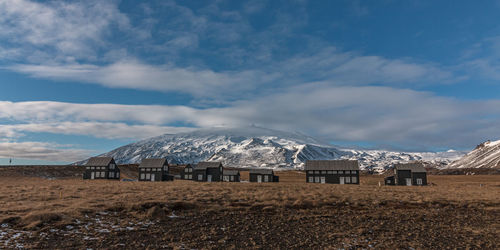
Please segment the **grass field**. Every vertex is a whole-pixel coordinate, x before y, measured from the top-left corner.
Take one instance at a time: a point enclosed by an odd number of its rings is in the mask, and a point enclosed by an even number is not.
[[[306,184],[303,172],[288,171],[279,173],[281,183],[201,183],[177,180],[173,182],[154,183],[146,182],[88,181],[72,178],[60,180],[49,180],[38,178],[1,177],[0,196],[0,247],[13,247],[17,246],[45,248],[247,248],[388,248],[477,248],[498,249],[500,230],[500,175],[450,176],[428,176],[432,185],[425,187],[413,187],[377,186],[384,179],[380,176],[360,176],[361,185]],[[243,172],[242,179],[248,179],[248,173]]]

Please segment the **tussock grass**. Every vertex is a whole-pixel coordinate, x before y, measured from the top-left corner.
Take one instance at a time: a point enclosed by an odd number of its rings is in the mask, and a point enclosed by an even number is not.
[[[101,211],[110,211],[115,212],[128,211],[152,218],[161,218],[172,211],[211,210],[243,210],[269,212],[291,209],[305,210],[319,208],[341,209],[344,205],[359,209],[367,209],[371,207],[384,207],[395,209],[437,207],[445,207],[451,204],[463,207],[489,207],[493,209],[500,209],[500,175],[452,176],[429,176],[429,181],[435,185],[424,187],[414,187],[378,186],[378,182],[383,181],[382,176],[361,176],[361,185],[307,184],[303,173],[292,171],[278,172],[281,183],[202,183],[179,180],[159,183],[145,182],[126,182],[99,180],[92,181],[76,179],[48,180],[37,178],[0,178],[3,183],[0,189],[0,220],[19,224],[29,228],[41,226],[45,223],[64,222],[66,218],[76,218],[85,214]]]

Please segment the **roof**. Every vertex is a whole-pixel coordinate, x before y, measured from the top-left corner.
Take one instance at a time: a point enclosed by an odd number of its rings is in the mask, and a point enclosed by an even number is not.
[[[248,172],[251,174],[262,174],[266,175],[270,174],[274,174],[273,170],[271,169],[252,169]]]
[[[143,159],[140,165],[139,164],[139,168],[161,168],[165,165],[168,165],[166,158],[149,158],[147,159]]]
[[[394,167],[397,170],[410,170],[413,172],[421,172],[425,173],[426,171],[426,169],[424,168],[422,163],[408,163],[404,164],[395,164]]]
[[[310,160],[306,162],[305,168],[306,172],[308,170],[359,170],[359,165],[357,160]]]
[[[86,165],[89,166],[97,166],[101,167],[104,166],[108,166],[113,160],[114,162],[113,157],[93,157],[89,159]]]
[[[224,170],[223,173],[223,175],[239,175],[239,171],[237,170]]]
[[[202,169],[213,168],[217,168],[223,164],[220,162],[200,162],[193,168],[198,169]]]

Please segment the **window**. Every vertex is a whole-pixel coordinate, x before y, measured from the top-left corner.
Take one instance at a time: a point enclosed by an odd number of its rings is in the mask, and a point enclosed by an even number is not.
[[[120,172],[116,172],[116,178],[119,178],[120,176]]]
[[[314,177],[309,177],[309,181],[310,183],[314,182]]]
[[[110,178],[114,178],[114,172],[109,172],[109,176]]]
[[[198,177],[199,182],[200,181],[203,180],[203,175],[199,174]]]
[[[416,179],[417,185],[422,185],[423,183],[421,178],[418,178]]]
[[[184,170],[187,174],[189,172],[189,168],[185,168]]]
[[[100,172],[95,172],[95,177],[98,178],[100,177]]]
[[[333,171],[330,170],[326,172],[329,174],[333,174]]]
[[[166,164],[164,167],[164,171],[168,171],[168,166]]]
[[[345,183],[351,183],[351,178],[349,177],[345,177]]]
[[[145,175],[146,178],[145,179],[149,180],[151,178],[151,174],[148,173],[146,174]]]
[[[188,175],[188,179],[192,179],[192,175]]]
[[[96,169],[94,168],[96,167],[91,167],[92,170]]]
[[[320,182],[320,178],[319,177],[315,177],[315,182],[318,183]]]
[[[230,176],[230,180],[233,181],[235,181],[235,176]]]
[[[193,172],[193,169],[191,168],[189,168],[189,172]]]
[[[146,168],[146,171],[151,171],[151,168]]]
[[[86,167],[87,170],[90,170],[90,167]]]
[[[341,170],[337,172],[339,173],[337,174],[343,174],[343,171]]]
[[[104,177],[102,178],[106,177],[105,172],[101,172],[101,177]]]
[[[320,172],[322,173],[320,174],[326,174],[328,172],[324,170]]]
[[[264,182],[269,182],[269,176],[268,175],[264,175]]]
[[[222,173],[223,170],[221,166],[219,169]]]
[[[357,173],[357,171],[351,171],[351,175],[352,174],[356,175]]]
[[[309,174],[314,174],[314,171],[308,171]]]
[[[224,175],[223,180],[227,182],[228,180],[229,182],[229,176],[225,176]]]
[[[391,181],[390,178],[389,180],[388,178],[387,183],[389,183],[390,185]],[[355,176],[354,178],[356,178]]]
[[[145,174],[143,173],[141,173],[140,178],[140,179],[144,180],[142,179],[145,179]]]
[[[337,174],[337,171],[335,169],[333,172],[332,170],[333,174]]]
[[[320,171],[315,171],[315,174],[320,174]]]
[[[110,167],[108,168],[113,169],[115,168],[115,164],[110,164]]]
[[[352,183],[357,183],[357,177],[351,177],[352,181]],[[390,184],[390,181],[389,182]]]

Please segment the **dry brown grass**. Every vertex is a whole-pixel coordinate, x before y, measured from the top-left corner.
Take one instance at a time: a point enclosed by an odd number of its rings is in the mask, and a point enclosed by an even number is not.
[[[377,186],[383,179],[378,176],[362,176],[360,185],[309,184],[304,182],[304,173],[291,171],[289,172],[279,172],[281,183],[202,183],[178,180],[171,182],[156,183],[144,182],[125,182],[97,180],[92,181],[74,179],[58,180],[46,180],[35,178],[1,178],[3,184],[0,188],[0,220],[13,220],[18,217],[25,225],[34,225],[38,222],[61,220],[64,216],[77,217],[87,212],[118,209],[127,209],[141,204],[152,203],[160,203],[175,209],[212,209],[220,210],[243,209],[272,209],[305,208],[328,206],[344,203],[362,204],[377,204],[409,206],[424,203],[429,204],[442,203],[469,206],[484,206],[498,208],[500,203],[500,175],[470,176],[429,176],[429,181],[435,185],[424,187]],[[242,180],[248,179],[248,174],[242,173]],[[58,217],[50,214],[58,214]]]
[[[0,189],[0,222],[21,230],[31,230],[35,235],[22,239],[28,246],[39,248],[122,248],[123,241],[132,248],[155,247],[165,243],[174,248],[259,248],[263,247],[280,248],[315,248],[355,246],[366,248],[372,244],[380,248],[394,247],[399,248],[424,248],[451,247],[495,248],[498,244],[497,236],[500,218],[500,175],[450,176],[429,176],[429,180],[433,185],[422,187],[377,186],[383,180],[383,176],[360,176],[361,185],[305,184],[305,175],[301,171],[278,172],[280,183],[202,183],[179,180],[161,183],[71,179],[49,180],[38,178],[2,177]],[[114,232],[107,234],[97,232],[98,228],[85,228],[83,224],[74,224],[77,218],[89,224],[96,218],[125,227],[132,223],[139,223],[147,221],[162,221],[153,225],[146,231]],[[60,234],[50,231],[54,228],[63,228],[67,225],[73,225],[90,237],[96,237],[101,240],[92,242],[85,240],[82,234],[71,233],[73,241],[66,241],[68,230]],[[182,217],[176,219],[169,218],[173,211]],[[242,180],[248,180],[248,172],[242,172]],[[163,238],[151,238],[150,234],[163,235]],[[50,238],[39,239],[44,235]],[[217,244],[209,243],[216,239]]]

